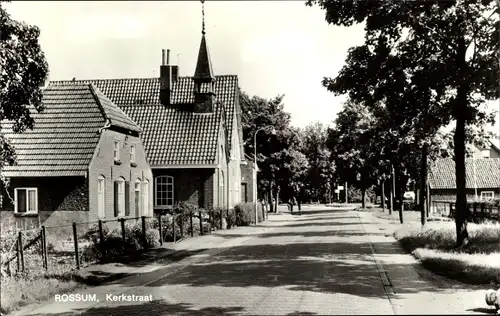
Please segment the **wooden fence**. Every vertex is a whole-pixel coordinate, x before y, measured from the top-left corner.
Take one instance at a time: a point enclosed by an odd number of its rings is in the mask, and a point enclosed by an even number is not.
[[[500,222],[500,206],[492,205],[491,203],[481,202],[468,202],[467,205],[468,213],[467,220],[468,222],[479,223],[487,220]],[[456,202],[446,201],[432,201],[432,213],[437,214],[443,216],[447,216],[451,218],[455,218]]]

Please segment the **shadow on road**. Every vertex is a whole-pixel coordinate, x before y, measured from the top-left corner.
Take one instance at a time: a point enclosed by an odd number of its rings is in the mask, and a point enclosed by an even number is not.
[[[99,307],[86,310],[74,310],[70,312],[51,314],[49,315],[58,316],[67,316],[74,315],[95,316],[122,315],[143,315],[148,313],[151,315],[171,315],[184,316],[219,315],[227,316],[232,315],[240,315],[243,310],[243,307],[209,307],[196,310],[191,308],[189,304],[169,304],[163,301],[155,301],[142,304],[132,305],[124,305],[109,307]],[[33,314],[33,316],[39,316],[46,315],[48,314]]]

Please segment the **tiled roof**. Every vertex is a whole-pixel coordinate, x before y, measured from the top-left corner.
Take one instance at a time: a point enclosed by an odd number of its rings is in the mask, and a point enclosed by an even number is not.
[[[87,170],[100,136],[98,130],[105,125],[105,119],[93,93],[93,88],[88,84],[66,83],[68,84],[50,85],[43,92],[43,102],[46,108],[40,113],[30,108],[34,121],[34,130],[28,130],[21,134],[12,133],[12,123],[2,122],[2,126],[7,138],[11,140],[17,155],[17,164],[13,166],[6,166],[3,171],[7,177],[16,176],[71,176],[84,175]]]
[[[207,113],[199,114],[188,111],[184,111],[158,104],[153,104],[149,105],[123,105],[122,109],[136,122],[144,129],[141,138],[145,148],[150,165],[154,166],[165,165],[216,164],[217,148],[217,142],[222,120],[223,109],[221,104],[214,104],[214,113]]]
[[[176,125],[187,117],[188,112],[160,109],[160,78],[138,78],[134,79],[112,79],[76,80],[77,83],[91,83],[95,86],[115,104],[125,111],[143,130],[142,138],[145,144],[148,154],[148,160],[151,165],[165,165],[186,159],[183,153],[178,153],[166,145],[158,146],[157,140],[166,138],[170,128],[175,134],[180,127]],[[234,75],[215,76],[216,80],[214,86],[217,101],[223,105],[224,109],[222,113],[227,130],[230,131],[237,122],[233,119],[235,112],[240,111],[237,101],[239,97],[238,86],[238,77]],[[181,108],[185,105],[187,107],[194,103],[194,82],[192,77],[180,77],[172,84],[171,103]],[[212,131],[207,124],[199,123],[193,123],[199,116],[193,116],[191,126],[185,125],[183,134],[179,134],[179,137],[183,136],[188,138],[192,135],[209,135]],[[170,117],[167,122],[162,115],[156,115],[162,111],[169,113]],[[202,83],[201,92],[208,91],[209,83]],[[232,137],[228,136],[228,147],[231,148]],[[192,149],[200,152],[205,149],[200,148]],[[197,146],[204,146],[201,140]],[[173,117],[180,114],[179,118]],[[157,126],[162,126],[161,131]],[[191,141],[186,138],[186,142]],[[194,157],[192,161],[197,161]],[[60,81],[59,83],[69,81]],[[179,139],[178,142],[183,142]]]
[[[477,188],[500,188],[500,158],[487,158],[483,159],[466,159],[466,188],[474,188],[474,168],[476,178]],[[451,158],[447,158],[445,159],[438,159],[431,167],[429,175],[429,184],[432,189],[456,189],[455,168],[455,161]],[[473,166],[473,160],[475,163],[475,169]]]

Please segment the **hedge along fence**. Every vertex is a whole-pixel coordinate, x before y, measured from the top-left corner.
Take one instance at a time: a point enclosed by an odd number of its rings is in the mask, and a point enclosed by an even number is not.
[[[138,217],[136,218],[122,218],[110,220],[100,220],[96,222],[74,223],[69,225],[48,227],[43,226],[39,229],[15,232],[2,237],[0,244],[0,249],[2,253],[2,275],[12,275],[21,272],[28,273],[33,271],[38,273],[42,267],[47,272],[61,272],[79,269],[83,266],[97,262],[104,257],[113,257],[127,253],[133,250],[139,250],[157,246],[159,242],[159,233],[150,227],[150,219],[146,217]],[[67,238],[62,237],[61,230],[67,230],[71,231],[71,237]],[[99,245],[100,253],[95,252],[95,244]],[[12,262],[17,262],[17,269],[12,269]],[[121,242],[117,242],[117,236]]]
[[[160,214],[153,218],[142,217],[130,218],[121,218],[110,220],[100,220],[96,222],[74,223],[70,225],[46,227],[13,233],[3,237],[0,243],[0,248],[2,255],[2,271],[12,275],[15,270],[11,267],[12,261],[17,263],[17,272],[35,271],[39,272],[41,266],[45,271],[58,272],[79,269],[83,266],[98,262],[108,262],[144,249],[157,247],[165,242],[177,242],[187,237],[209,234],[216,229],[229,229],[236,226],[247,226],[255,223],[255,207],[253,203],[237,204],[234,209],[226,210],[219,208],[205,210],[189,203],[178,203],[170,214]],[[262,207],[258,212],[258,221],[262,221],[265,216]],[[71,237],[64,239],[61,234],[62,230],[66,231]]]

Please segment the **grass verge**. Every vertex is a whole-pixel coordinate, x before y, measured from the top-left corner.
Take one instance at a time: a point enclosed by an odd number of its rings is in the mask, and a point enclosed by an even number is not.
[[[407,251],[415,255],[422,263],[424,267],[438,274],[470,284],[489,284],[493,283],[500,284],[500,223],[468,224],[469,240],[468,244],[460,248],[456,248],[456,234],[454,222],[444,222],[440,223],[428,223],[424,228],[413,225],[404,225],[393,233],[395,237]]]
[[[78,288],[84,288],[85,284],[78,281],[79,277],[78,272],[68,272],[61,274],[56,273],[44,275],[26,274],[22,274],[15,276],[2,276],[1,283],[1,314],[7,314],[21,307],[43,301],[48,300],[56,294],[61,294],[70,292]]]

